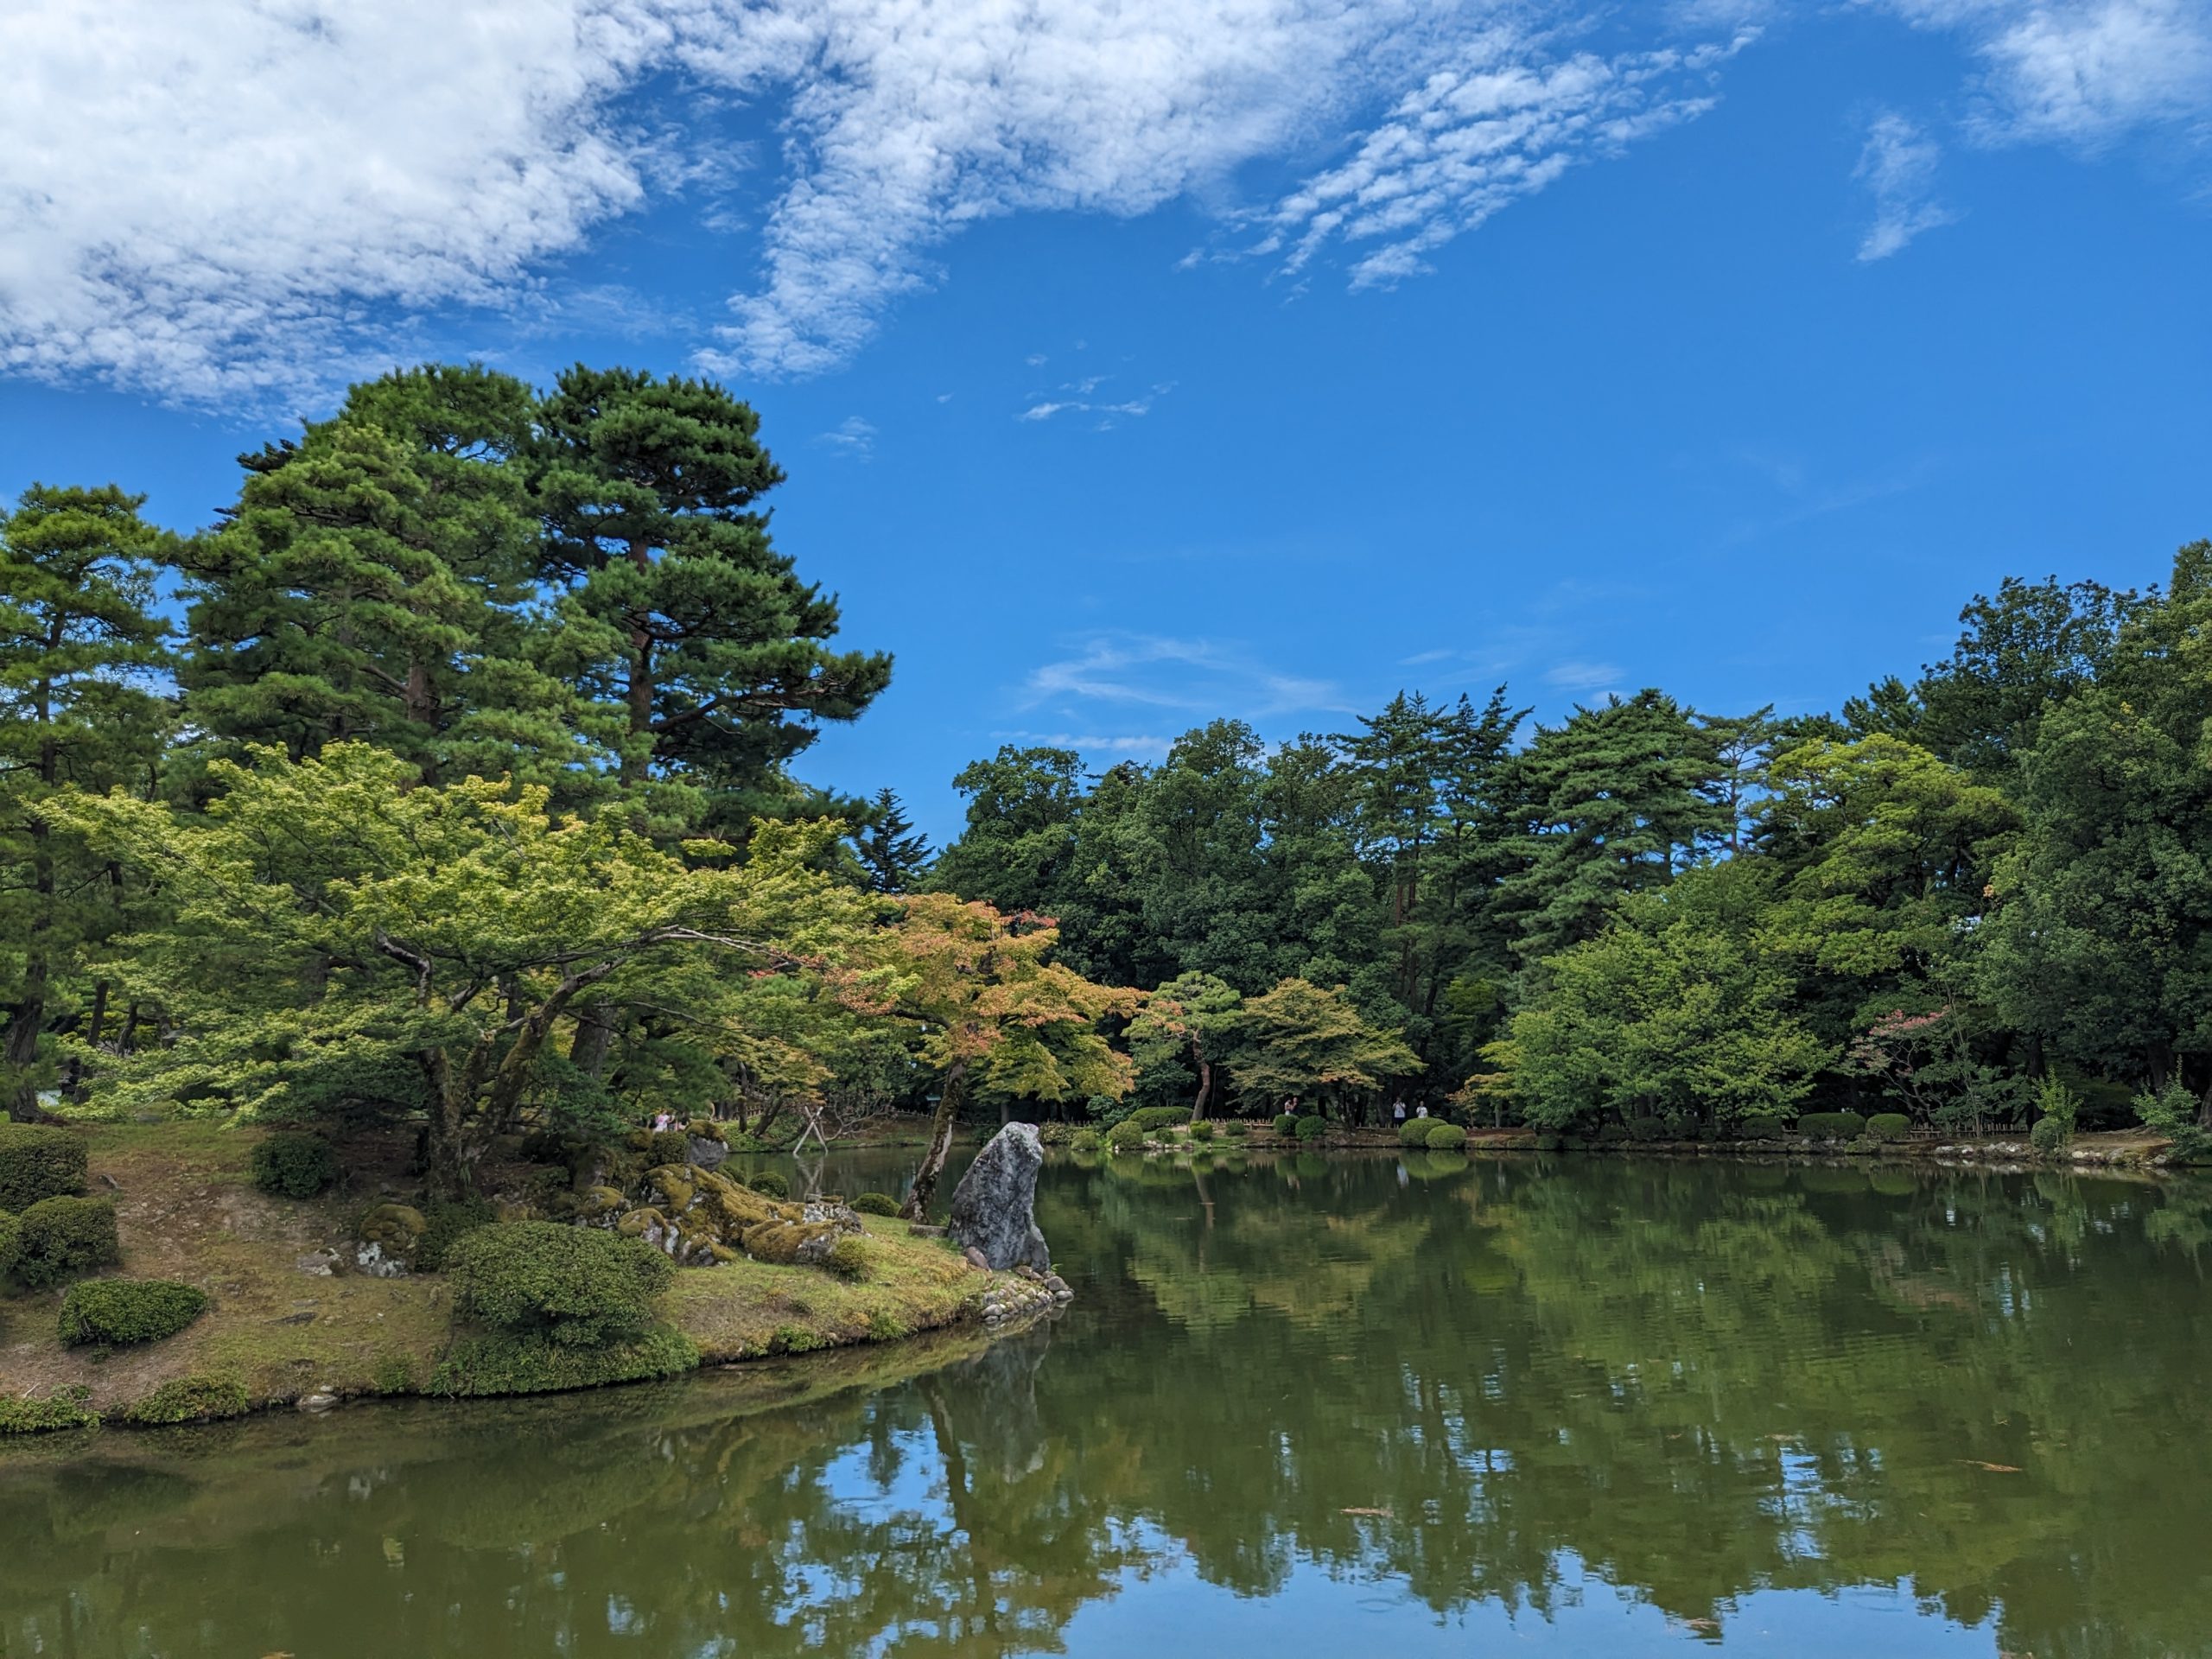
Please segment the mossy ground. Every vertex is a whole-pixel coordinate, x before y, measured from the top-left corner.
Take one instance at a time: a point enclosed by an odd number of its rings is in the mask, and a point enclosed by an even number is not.
[[[181,1280],[210,1294],[210,1309],[183,1332],[162,1342],[106,1353],[62,1346],[56,1330],[60,1293],[0,1294],[0,1396],[45,1395],[80,1385],[100,1415],[114,1419],[168,1382],[193,1376],[236,1382],[255,1404],[283,1402],[319,1389],[346,1395],[413,1393],[427,1385],[453,1333],[451,1291],[442,1277],[314,1276],[299,1269],[300,1257],[350,1239],[359,1211],[385,1197],[406,1195],[403,1147],[347,1147],[346,1183],[315,1200],[290,1201],[260,1193],[251,1181],[251,1154],[259,1133],[201,1121],[90,1126],[90,1192],[116,1202],[126,1275]],[[680,1272],[665,1303],[669,1321],[697,1344],[708,1363],[892,1339],[954,1324],[973,1311],[997,1276],[975,1270],[938,1240],[910,1236],[902,1223],[870,1217],[865,1274],[849,1281],[817,1268],[749,1262]]]

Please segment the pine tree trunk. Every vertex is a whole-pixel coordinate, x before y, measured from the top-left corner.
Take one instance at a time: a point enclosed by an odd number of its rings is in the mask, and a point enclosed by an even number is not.
[[[964,1090],[966,1068],[964,1062],[956,1064],[948,1071],[933,1122],[931,1141],[900,1214],[908,1221],[924,1221],[944,1166]]]
[[[1190,1121],[1194,1123],[1204,1120],[1212,1091],[1213,1067],[1193,1044],[1193,1058],[1198,1072],[1199,1083]]]

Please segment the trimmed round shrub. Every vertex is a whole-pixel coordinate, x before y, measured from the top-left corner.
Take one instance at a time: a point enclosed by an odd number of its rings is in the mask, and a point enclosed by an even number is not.
[[[255,1185],[266,1193],[294,1199],[310,1199],[336,1182],[340,1170],[332,1143],[321,1135],[308,1131],[284,1130],[271,1133],[254,1147],[251,1159]]]
[[[1466,1130],[1459,1125],[1446,1123],[1434,1123],[1429,1129],[1425,1144],[1431,1151],[1456,1152],[1464,1148],[1467,1139]]]
[[[859,1281],[866,1276],[871,1259],[871,1247],[861,1238],[849,1234],[836,1241],[822,1262],[823,1267],[836,1276],[850,1281]]]
[[[1665,1121],[1655,1116],[1640,1116],[1629,1118],[1624,1127],[1627,1140],[1637,1142],[1653,1142],[1667,1138],[1669,1130]]]
[[[1156,1132],[1186,1122],[1189,1117],[1188,1109],[1174,1106],[1156,1106],[1140,1109],[1130,1114],[1128,1120],[1138,1122],[1148,1132]]]
[[[15,1271],[17,1280],[28,1288],[41,1291],[120,1262],[115,1209],[110,1201],[55,1196],[30,1205],[19,1218],[19,1246]]]
[[[1857,1112],[1847,1111],[1801,1114],[1796,1122],[1796,1133],[1818,1139],[1851,1140],[1859,1138],[1866,1132],[1866,1120]]]
[[[747,1185],[754,1191],[778,1200],[788,1198],[790,1192],[790,1183],[787,1177],[777,1171],[760,1171],[749,1178]]]
[[[2037,1121],[2030,1133],[2031,1144],[2037,1152],[2046,1156],[2055,1156],[2064,1150],[2069,1139],[2065,1123],[2056,1118],[2047,1116]]]
[[[1287,1112],[1277,1115],[1272,1121],[1272,1128],[1276,1135],[1287,1138],[1294,1135],[1299,1119],[1295,1115]]]
[[[1747,1115],[1737,1120],[1732,1128],[1734,1133],[1738,1138],[1758,1140],[1778,1138],[1790,1133],[1790,1121],[1782,1114],[1758,1113]]]
[[[1427,1147],[1429,1130],[1435,1126],[1433,1120],[1414,1117],[1409,1117],[1397,1127],[1397,1139],[1402,1147]]]
[[[1901,1142],[1908,1138],[1910,1128],[1910,1120],[1905,1114],[1885,1113],[1872,1116],[1866,1119],[1865,1133],[1868,1138],[1879,1142],[1890,1143]]]
[[[19,1217],[0,1211],[0,1281],[4,1281],[16,1267],[21,1250],[21,1224]]]
[[[1239,1120],[1232,1118],[1217,1121],[1216,1126],[1218,1135],[1224,1139],[1240,1139],[1245,1132],[1246,1125]]]
[[[185,1329],[205,1311],[209,1299],[197,1287],[172,1281],[86,1280],[72,1286],[63,1298],[59,1317],[59,1338],[66,1345],[124,1345],[162,1340]]]
[[[1216,1127],[1211,1122],[1201,1120],[1190,1125],[1189,1133],[1192,1139],[1201,1142],[1211,1141],[1216,1137]]]
[[[510,1222],[485,1225],[458,1241],[448,1253],[447,1268],[456,1282],[456,1310],[464,1317],[512,1335],[541,1337],[558,1347],[602,1347],[638,1340],[653,1325],[653,1298],[668,1286],[675,1271],[668,1258],[648,1244],[610,1232],[543,1222]]]
[[[1116,1124],[1106,1136],[1106,1146],[1116,1152],[1138,1150],[1143,1147],[1147,1138],[1147,1131],[1133,1117]]]
[[[45,1198],[79,1193],[84,1190],[87,1158],[83,1138],[67,1129],[51,1126],[0,1122],[0,1211],[18,1212]]]
[[[900,1205],[898,1200],[888,1194],[874,1192],[862,1192],[853,1200],[852,1208],[858,1213],[893,1218],[899,1214]]]
[[[1080,1153],[1096,1153],[1106,1146],[1106,1138],[1096,1130],[1085,1128],[1075,1135],[1068,1143],[1071,1150]]]
[[[1305,1142],[1315,1141],[1325,1134],[1327,1126],[1325,1119],[1320,1115],[1308,1115],[1294,1119],[1294,1131],[1297,1140]]]

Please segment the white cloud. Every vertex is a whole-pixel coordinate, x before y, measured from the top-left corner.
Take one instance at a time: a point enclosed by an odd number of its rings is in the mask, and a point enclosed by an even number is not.
[[[1225,714],[1255,719],[1301,711],[1348,712],[1351,705],[1333,682],[1276,671],[1237,645],[1219,641],[1134,634],[1110,634],[1087,640],[1076,655],[1041,665],[1030,672],[1020,705],[1101,703],[1180,710],[1209,715]]]
[[[1942,151],[1911,121],[1894,111],[1881,111],[1869,123],[1867,136],[1853,176],[1866,187],[1873,201],[1874,218],[1863,237],[1857,256],[1861,262],[1878,261],[1897,253],[1923,232],[1953,222],[1954,214],[1932,197],[1933,181]]]
[[[876,428],[864,417],[855,415],[846,417],[836,428],[817,435],[817,441],[832,446],[855,459],[865,461],[872,459]]]
[[[2138,126],[2173,124],[2204,132],[2212,107],[2212,10],[2201,0],[1864,0],[1902,16],[1918,27],[1962,33],[1985,67],[1975,87],[1981,103],[1971,124],[1980,137],[1995,142],[2059,140],[2094,147]]]
[[[1563,690],[1579,692],[1607,688],[1619,684],[1623,678],[1623,670],[1609,663],[1572,660],[1558,664],[1545,672],[1542,677],[1547,684]]]
[[[1554,57],[1548,39],[1501,24],[1484,30],[1431,70],[1343,163],[1316,175],[1279,203],[1260,252],[1286,250],[1284,269],[1295,273],[1332,241],[1372,246],[1352,266],[1353,287],[1388,286],[1428,270],[1425,255],[1477,227],[1509,203],[1544,188],[1580,160],[1618,153],[1631,143],[1711,108],[1711,76],[1720,61],[1751,38],[1746,32],[1721,43],[1601,56],[1587,51]]]
[[[1087,753],[1165,755],[1174,741],[1165,736],[1141,734],[1114,735],[1009,730],[992,734],[996,740],[1036,746],[1072,749]]]
[[[590,226],[641,201],[652,175],[653,142],[619,132],[601,118],[603,100],[673,44],[683,0],[386,0],[342,8],[315,0],[35,0],[0,9],[0,60],[9,64],[10,92],[0,104],[0,369],[55,378],[87,370],[186,397],[283,387],[392,351],[391,320],[371,327],[362,307],[492,301],[512,290],[544,255],[575,246]]]
[[[702,233],[736,228],[759,257],[700,361],[749,375],[823,370],[857,350],[900,296],[938,279],[939,250],[979,219],[1042,209],[1131,215],[1195,195],[1309,280],[1328,256],[1342,257],[1353,286],[1389,285],[1507,204],[1708,107],[1720,64],[1783,0],[1684,0],[1643,9],[1581,0],[17,0],[0,10],[10,96],[0,103],[0,372],[60,379],[89,375],[200,402],[292,397],[427,347],[468,306],[514,314],[589,302],[554,273],[612,219],[679,194]],[[1984,137],[2095,143],[2150,124],[2202,130],[2212,99],[2212,29],[2204,0],[1860,0],[1919,27],[1955,33],[1979,61],[1974,129]],[[1254,213],[1230,206],[1250,163],[1335,156]],[[775,126],[776,143],[726,137],[734,98]]]

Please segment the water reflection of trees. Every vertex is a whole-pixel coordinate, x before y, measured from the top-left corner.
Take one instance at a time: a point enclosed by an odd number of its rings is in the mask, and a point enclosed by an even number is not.
[[[2005,1647],[2044,1655],[2212,1652],[2212,1587],[2185,1538],[2202,1513],[2209,1455],[2192,1377],[2211,1332],[2194,1250],[2212,1241],[2203,1193],[2082,1179],[1618,1162],[1544,1173],[1526,1164],[1475,1167],[1440,1205],[1371,1166],[1216,1184],[1210,1228],[1183,1205],[1179,1226],[1160,1222],[1173,1190],[1101,1171],[1081,1194],[1056,1191],[1055,1240],[1089,1221],[1079,1256],[1109,1261],[1181,1333],[1172,1344],[1082,1344],[1112,1381],[1046,1380],[1151,1423],[1136,1504],[1188,1543],[1200,1572],[1236,1589],[1265,1592],[1300,1554],[1334,1570],[1400,1577],[1440,1611],[1479,1598],[1548,1610],[1567,1555],[1680,1618],[1719,1621],[1755,1589],[1897,1583],[1955,1618],[1978,1622],[2000,1609]],[[1319,1263],[1311,1246],[1314,1206],[1330,1215]],[[1132,1311],[1086,1309],[1081,1317],[1135,1321]]]
[[[1400,1184],[1395,1166],[1286,1160],[1236,1173],[1123,1163],[1054,1179],[1044,1220],[1058,1256],[1086,1281],[1069,1323],[873,1391],[812,1389],[776,1409],[734,1415],[707,1383],[473,1414],[349,1413],[344,1425],[242,1425],[183,1440],[111,1438],[96,1459],[0,1467],[0,1651],[969,1654],[1057,1651],[1077,1611],[1180,1552],[1206,1580],[1247,1596],[1278,1591],[1301,1562],[1340,1577],[1399,1580],[1440,1612],[1483,1599],[1548,1615],[1585,1567],[1680,1619],[1727,1623],[1752,1592],[1893,1582],[1960,1619],[1999,1618],[2002,1646],[2048,1658],[2211,1651],[2212,1585],[2197,1564],[2209,1445],[2196,1382],[2209,1331],[2200,1262],[2212,1262],[2212,1207],[2197,1193],[2075,1179],[1663,1164],[1478,1165]]]

